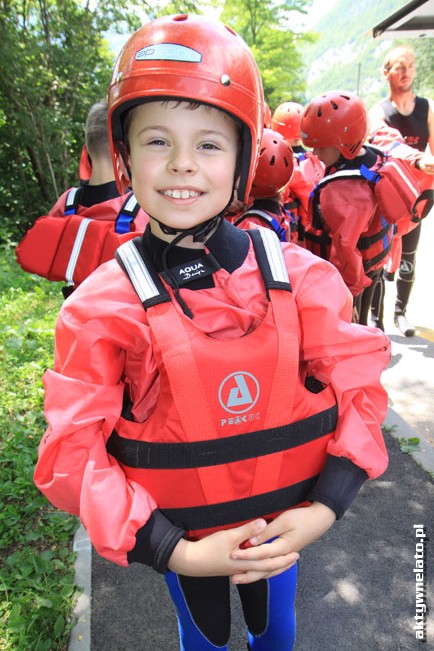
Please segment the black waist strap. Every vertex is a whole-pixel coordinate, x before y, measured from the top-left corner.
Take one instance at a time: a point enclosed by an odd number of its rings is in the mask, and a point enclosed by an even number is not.
[[[363,251],[368,249],[373,244],[381,240],[386,236],[387,236],[389,232],[393,230],[393,224],[387,224],[379,231],[369,236],[361,236],[358,241],[357,246],[359,250]]]
[[[217,527],[222,527],[244,521],[277,513],[297,505],[307,500],[310,492],[315,485],[318,475],[290,486],[254,496],[216,504],[195,507],[160,509],[163,514],[174,524],[181,527],[187,531],[192,531]]]
[[[189,443],[158,443],[128,439],[113,431],[107,442],[107,451],[123,464],[132,468],[155,469],[195,468],[219,465],[263,456],[297,447],[322,437],[334,431],[337,420],[337,405],[319,413],[288,425],[234,436]]]
[[[363,267],[365,272],[368,272],[372,267],[376,265],[380,262],[385,259],[391,249],[392,245],[392,239],[388,242],[388,246],[375,256],[367,260],[363,260]]]

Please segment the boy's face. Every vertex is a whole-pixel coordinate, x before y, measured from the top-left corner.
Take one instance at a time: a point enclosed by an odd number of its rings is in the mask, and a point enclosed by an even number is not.
[[[224,209],[232,198],[239,137],[235,122],[220,110],[201,105],[194,109],[188,103],[154,101],[134,107],[128,132],[129,148],[129,163],[134,194],[142,208],[160,222],[175,229],[195,227],[213,217]],[[161,236],[161,232],[154,220],[151,220],[151,230]]]
[[[327,147],[313,148],[313,153],[323,162],[326,167],[328,167],[334,164],[339,160],[340,156],[340,151],[335,147],[329,146]]]

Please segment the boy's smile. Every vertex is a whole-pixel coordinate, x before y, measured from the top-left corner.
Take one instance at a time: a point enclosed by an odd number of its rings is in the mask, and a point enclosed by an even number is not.
[[[221,212],[231,202],[234,186],[239,137],[236,123],[219,109],[201,105],[195,107],[186,102],[168,101],[154,101],[134,107],[128,134],[129,148],[129,165],[131,170],[132,188],[139,203],[148,214],[155,218],[151,220],[151,230],[161,237],[161,232],[155,220],[175,229],[185,229],[194,227],[210,219]]]

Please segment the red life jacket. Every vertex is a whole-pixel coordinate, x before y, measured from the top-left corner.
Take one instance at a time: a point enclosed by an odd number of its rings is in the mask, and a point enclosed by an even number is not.
[[[244,229],[256,228],[257,226],[262,224],[275,232],[281,242],[297,241],[297,221],[294,213],[291,212],[282,206],[280,206],[280,216],[267,210],[263,210],[256,207],[253,204],[232,222],[236,226],[238,226]]]
[[[153,414],[144,423],[133,422],[126,407],[107,443],[107,450],[121,465],[128,478],[143,485],[169,520],[186,529],[189,539],[196,539],[218,529],[231,527],[258,517],[271,518],[286,509],[307,503],[308,495],[325,463],[328,443],[333,436],[337,417],[336,399],[331,386],[325,388],[316,380],[304,377],[300,365],[297,309],[292,294],[280,242],[270,230],[250,231],[269,302],[267,314],[258,328],[243,337],[223,340],[211,338],[174,307],[165,286],[141,247],[139,238],[122,245],[115,255],[128,275],[145,309],[154,340],[154,352],[159,372],[159,397]]]
[[[18,263],[25,271],[37,274],[52,281],[66,281],[71,285],[77,286],[101,264],[114,257],[114,252],[123,241],[136,235],[134,220],[140,208],[133,193],[116,199],[120,204],[116,219],[86,217],[87,212],[76,214],[79,202],[79,188],[73,188],[67,193],[63,217],[51,215],[41,216],[28,231],[18,245],[15,252]],[[102,202],[101,209],[108,202]]]
[[[325,259],[330,260],[330,248],[332,240],[328,234],[327,224],[321,211],[321,192],[326,185],[341,179],[365,179],[374,188],[376,183],[384,178],[379,176],[378,171],[383,164],[383,158],[379,156],[375,165],[370,170],[362,165],[360,169],[347,169],[340,170],[326,176],[318,182],[311,196],[310,205],[311,223],[305,233],[306,248]],[[392,213],[384,214],[379,207],[368,227],[360,236],[357,243],[357,247],[361,253],[365,274],[382,266],[391,249],[395,228]]]

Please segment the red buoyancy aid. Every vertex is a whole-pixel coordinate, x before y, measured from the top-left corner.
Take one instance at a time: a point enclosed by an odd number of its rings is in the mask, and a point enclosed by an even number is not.
[[[297,222],[305,224],[308,208],[309,197],[312,191],[324,175],[324,164],[310,151],[294,153],[294,170],[290,181],[285,189],[282,201],[287,209],[293,212],[295,205],[297,208]]]
[[[321,179],[312,193],[309,206],[309,224],[305,234],[306,248],[322,258],[330,260],[330,249],[332,241],[328,233],[327,221],[321,210],[321,192],[328,183],[351,179],[364,179],[373,186],[373,181],[367,177],[367,169],[359,169],[341,170],[328,175]],[[356,245],[361,254],[363,262],[363,269],[365,273],[380,268],[384,263],[391,249],[395,228],[387,216],[378,208],[366,230],[360,234]],[[383,161],[379,155],[376,163],[371,170],[375,173]],[[357,228],[357,220],[354,220],[354,228]]]
[[[250,231],[269,302],[267,314],[257,329],[240,338],[223,340],[210,337],[196,327],[192,320],[177,311],[161,279],[142,250],[139,238],[124,244],[117,250],[116,257],[126,272],[146,310],[154,341],[154,352],[160,376],[159,398],[151,417],[142,423],[133,422],[125,409],[107,443],[107,451],[116,458],[128,478],[143,485],[169,520],[185,529],[190,540],[200,538],[218,529],[233,527],[257,517],[271,518],[286,509],[307,503],[308,495],[325,463],[328,443],[333,436],[337,418],[336,398],[331,387],[324,387],[315,379],[300,377],[298,318],[280,243],[270,230]]]
[[[37,274],[52,281],[66,281],[76,287],[102,263],[113,258],[115,251],[122,242],[135,236],[145,228],[147,220],[142,217],[135,223],[139,210],[145,216],[132,192],[112,200],[95,205],[77,214],[79,188],[72,188],[66,195],[64,216],[48,215],[40,217],[28,231],[18,245],[15,252],[17,261],[25,271]]]

